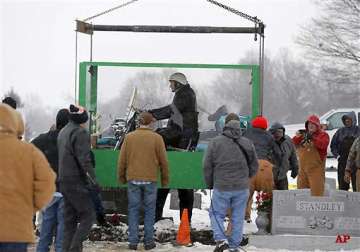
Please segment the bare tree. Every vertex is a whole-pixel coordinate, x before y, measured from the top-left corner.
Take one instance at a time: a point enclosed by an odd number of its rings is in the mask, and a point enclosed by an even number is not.
[[[354,83],[359,84],[360,46],[360,0],[330,0],[324,1],[317,0],[316,3],[320,10],[320,16],[313,18],[311,22],[302,28],[303,32],[298,37],[296,42],[306,49],[306,55],[313,60],[321,65],[322,73],[326,73],[323,79],[331,79],[333,84]]]
[[[271,118],[277,118],[284,122],[299,122],[304,120],[309,114],[322,112],[328,105],[328,100],[327,85],[317,78],[316,72],[313,69],[312,65],[306,63],[292,57],[291,53],[287,49],[283,49],[272,61],[273,68],[271,72],[269,72],[272,76],[264,76],[268,80],[265,87],[266,95],[270,95],[270,99],[264,108],[270,108],[269,114]],[[265,101],[269,99],[266,97]]]
[[[171,93],[169,90],[168,82],[169,70],[165,70],[160,72],[144,71],[139,72],[134,76],[125,81],[118,95],[105,103],[99,101],[99,113],[102,115],[100,120],[102,129],[108,127],[115,118],[125,116],[127,107],[128,106],[132,91],[136,86],[137,90],[137,97],[134,105],[138,108],[143,109],[149,109],[167,105],[171,100]]]

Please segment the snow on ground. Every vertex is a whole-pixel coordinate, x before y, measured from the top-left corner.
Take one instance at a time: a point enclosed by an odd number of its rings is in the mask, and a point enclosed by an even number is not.
[[[83,252],[114,252],[129,251],[127,248],[127,243],[101,242],[85,242]],[[157,247],[150,251],[159,252],[195,252],[193,251],[200,252],[211,252],[214,250],[214,246],[209,246],[196,243],[191,247],[175,247],[169,243],[167,244],[157,244]],[[289,251],[284,249],[266,249],[268,248],[262,249],[258,248],[249,245],[244,247],[241,251],[252,252],[284,252]],[[291,252],[305,252],[305,250],[291,250]],[[142,246],[139,246],[137,251],[145,251]],[[325,250],[315,249],[312,251],[319,252],[325,252]],[[344,250],[326,250],[326,252],[335,251],[346,251]],[[33,246],[28,252],[35,252]],[[345,250],[347,251],[360,252],[360,250]]]
[[[211,229],[209,216],[208,211],[211,203],[209,190],[206,189],[207,195],[202,193],[202,204],[201,209],[193,209],[192,228],[199,229]],[[180,225],[179,210],[170,210],[170,197],[169,195],[165,204],[163,215],[165,217],[172,217],[175,225]],[[244,233],[248,234],[253,233],[257,231],[257,229],[254,223],[257,215],[255,211],[252,211],[252,217],[253,222],[249,224],[245,223],[244,229]],[[337,167],[337,160],[333,158],[328,158],[326,162],[326,167]],[[294,179],[290,177],[290,172],[288,173],[289,189],[296,189],[296,178]],[[336,179],[337,181],[337,171],[333,169],[326,172],[326,177]],[[256,207],[255,202],[256,193],[254,193],[253,200],[253,209],[257,208]]]
[[[202,193],[202,209],[193,209],[192,228],[199,230],[206,230],[211,229],[208,211],[211,202],[209,190],[206,190],[206,194]],[[92,242],[88,241],[84,243],[84,252],[105,252],[128,251],[126,242]],[[196,243],[191,247],[177,247],[170,243],[166,244],[157,244],[157,248],[152,251],[167,252],[184,252],[188,251],[205,252],[212,252],[215,247]],[[164,221],[156,225],[156,229],[177,229],[180,221],[179,214],[179,210],[173,210],[169,209],[170,203],[170,197],[168,197],[164,209],[164,217],[172,217],[174,221],[174,224],[168,221]],[[281,249],[270,249],[270,247],[277,247],[278,238],[268,236],[269,242],[269,248],[257,248],[251,245],[251,236],[250,239],[250,244],[242,249],[243,251],[252,252],[284,252],[289,250]],[[244,234],[253,234],[257,232],[257,229],[255,223],[256,216],[256,211],[252,211],[251,220],[252,218],[252,223],[244,223]],[[337,179],[337,173],[335,169],[326,171],[326,177]],[[337,159],[327,159],[326,165],[328,168],[332,166],[337,167]],[[288,172],[289,184],[290,189],[296,189],[296,179],[292,179]],[[285,239],[280,241],[283,243],[291,243],[291,239]],[[255,209],[255,201],[256,193],[254,193],[253,209]],[[326,251],[316,248],[312,251],[321,252]],[[144,251],[143,247],[139,244],[138,251]],[[29,250],[29,252],[35,252],[33,245]],[[290,250],[293,252],[302,252],[306,250]],[[345,250],[348,251],[360,252],[360,248],[356,250]],[[344,250],[332,250],[335,251],[346,251]],[[314,241],[318,238],[313,237]],[[294,249],[298,249],[295,246]]]

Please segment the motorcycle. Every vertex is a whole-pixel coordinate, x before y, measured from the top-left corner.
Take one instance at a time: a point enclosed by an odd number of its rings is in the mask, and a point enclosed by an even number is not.
[[[121,147],[125,138],[126,134],[127,134],[133,131],[137,128],[139,127],[139,119],[138,121],[139,116],[142,111],[142,110],[132,107],[124,126],[119,128],[115,130],[115,137],[117,140],[114,150],[119,150]]]

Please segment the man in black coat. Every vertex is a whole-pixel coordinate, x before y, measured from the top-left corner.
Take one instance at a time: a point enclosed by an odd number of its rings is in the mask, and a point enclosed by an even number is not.
[[[55,251],[62,251],[62,245],[64,226],[64,220],[63,216],[64,208],[64,202],[62,194],[60,193],[58,181],[56,183],[56,191],[52,200],[46,207],[46,208],[42,210],[43,220],[41,224],[41,229],[40,238],[37,247],[37,252],[49,252],[53,239],[53,230],[56,230],[55,245]],[[68,115],[69,113],[67,109],[62,109],[57,113],[56,120],[56,129],[51,130],[46,133],[41,134],[31,142],[44,153],[51,167],[58,177],[58,157],[57,138],[60,131],[68,122]]]
[[[96,184],[95,173],[91,160],[90,134],[81,125],[87,122],[88,118],[87,112],[84,108],[70,105],[69,122],[60,132],[58,138],[59,162],[59,175],[60,189],[64,199],[64,228],[63,251],[70,252],[78,252],[82,251],[82,243],[87,237],[95,220],[95,212],[93,203],[89,189],[90,184]]]
[[[196,95],[194,91],[190,86],[184,74],[180,73],[174,73],[169,77],[170,87],[172,91],[175,95],[171,104],[157,109],[153,109],[148,111],[152,114],[154,118],[158,120],[169,119],[167,127],[156,130],[163,138],[166,146],[172,145],[171,146],[179,148],[186,149],[190,140],[198,130],[198,117]]]
[[[338,175],[338,179],[339,189],[349,191],[349,184],[344,181],[345,170],[350,149],[355,139],[360,136],[360,129],[357,125],[357,121],[356,117],[355,112],[352,111],[342,116],[342,121],[345,126],[337,130],[331,141],[330,147],[333,154],[335,158],[338,158],[338,170],[337,168]],[[352,173],[351,180],[352,186],[353,191],[356,191],[356,166],[352,168],[355,169]]]
[[[190,86],[185,75],[178,72],[173,74],[169,77],[170,87],[172,91],[175,95],[171,104],[157,109],[149,110],[149,111],[156,120],[169,119],[168,123],[166,128],[157,129],[157,132],[162,136],[166,146],[171,146],[183,149],[188,149],[191,142],[195,140],[198,133],[198,117],[196,95],[194,91]],[[194,197],[192,189],[179,189],[178,193],[180,201],[180,219],[184,209],[188,209],[189,213],[189,221],[191,221],[192,212]],[[163,209],[169,189],[159,189],[157,197],[156,217],[156,221],[161,220]]]

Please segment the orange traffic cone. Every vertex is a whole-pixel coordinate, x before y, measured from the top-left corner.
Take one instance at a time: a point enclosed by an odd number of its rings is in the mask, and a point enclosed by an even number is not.
[[[181,221],[177,235],[176,241],[178,245],[182,245],[186,246],[190,244],[191,244],[190,231],[190,226],[188,216],[188,209],[184,209],[181,217]]]

